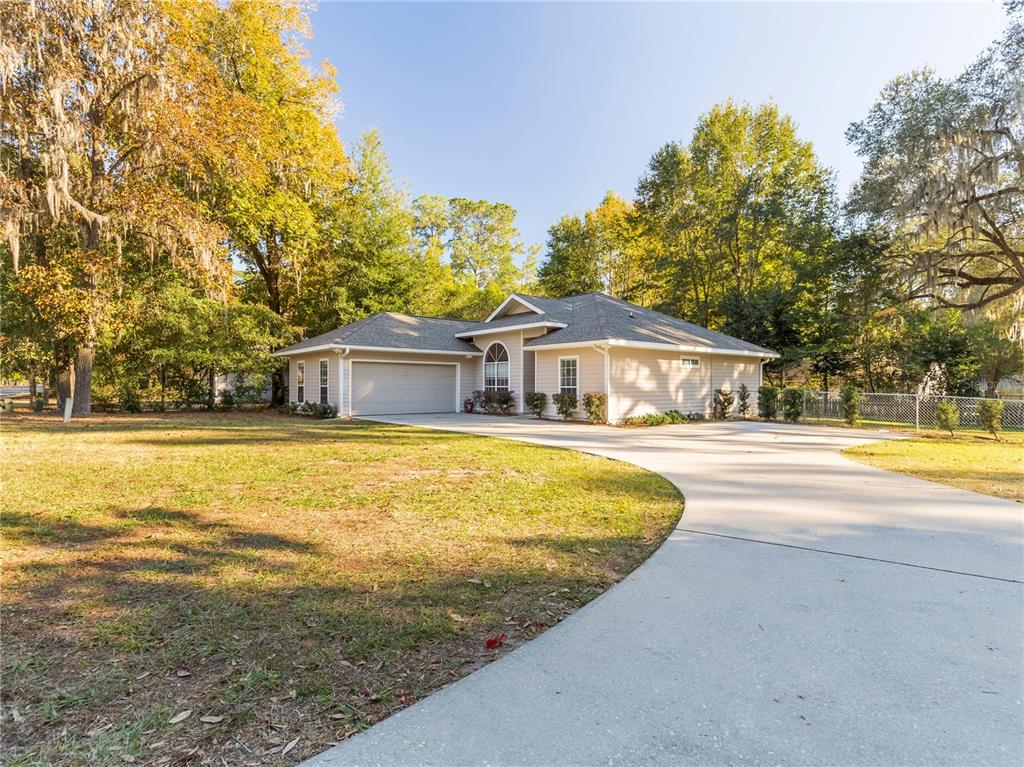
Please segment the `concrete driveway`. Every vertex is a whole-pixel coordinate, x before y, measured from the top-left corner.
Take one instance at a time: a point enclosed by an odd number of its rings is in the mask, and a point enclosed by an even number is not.
[[[392,421],[574,448],[634,463],[664,475],[684,492],[687,506],[678,528],[651,558],[620,584],[551,630],[495,662],[312,760],[308,765],[675,765],[679,764],[1016,765],[1024,764],[1024,641],[1024,506],[873,469],[841,458],[839,450],[881,435],[826,428],[744,423],[706,424],[633,430],[500,418],[449,415],[404,417]]]

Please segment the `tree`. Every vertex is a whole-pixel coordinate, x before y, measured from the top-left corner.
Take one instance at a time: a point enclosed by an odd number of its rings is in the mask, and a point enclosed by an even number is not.
[[[548,229],[547,257],[538,274],[538,282],[544,294],[553,297],[561,297],[599,291],[604,288],[600,267],[599,256],[593,233],[588,230],[583,219],[577,216],[565,216]]]
[[[148,250],[152,259],[165,259],[217,291],[231,278],[228,263],[219,243],[222,235],[195,194],[214,167],[239,176],[248,172],[244,115],[232,91],[223,87],[210,60],[201,54],[202,30],[219,11],[214,5],[201,2],[170,3],[159,0],[126,0],[116,3],[97,3],[86,0],[51,0],[47,2],[7,4],[0,19],[0,32],[9,45],[3,48],[0,147],[0,186],[5,190],[0,223],[10,249],[12,269],[20,270],[23,239],[31,245],[33,295],[52,304],[36,317],[60,315],[66,322],[59,332],[53,332],[55,364],[62,369],[57,393],[62,398],[75,391],[74,412],[90,413],[93,360],[109,297],[116,294],[125,242],[133,237]],[[52,306],[57,295],[71,300],[63,307]]]
[[[1008,338],[1001,323],[989,318],[980,318],[967,326],[972,354],[977,363],[978,379],[985,384],[984,396],[990,398],[996,397],[998,384],[1006,376],[1024,372],[1024,351],[1018,343]]]
[[[563,296],[599,291],[644,305],[648,298],[646,292],[648,271],[646,267],[647,247],[632,204],[609,191],[595,209],[588,211],[582,216],[566,216],[549,229],[546,260],[538,275],[540,287],[547,296]]]
[[[507,204],[423,195],[413,203],[415,248],[418,254],[416,267],[421,277],[417,278],[421,311],[455,317],[482,318],[510,292],[528,289],[534,276],[536,248],[526,246],[520,239],[515,223],[516,211]]]
[[[890,81],[864,120],[851,124],[846,136],[864,159],[864,169],[848,203],[849,214],[884,228],[907,245],[902,267],[911,280],[909,297],[926,299],[947,307],[978,308],[1020,293],[1024,287],[1024,117],[1020,101],[1021,64],[1024,35],[1018,22],[1012,22],[1002,41],[984,52],[965,72],[953,79],[942,79],[929,69],[916,70]],[[1014,15],[1020,13],[1020,3],[1008,5]]]
[[[223,172],[210,196],[210,205],[228,230],[233,253],[256,279],[249,282],[247,294],[291,324],[316,323],[331,311],[327,306],[310,307],[305,282],[308,272],[320,270],[320,262],[333,256],[337,223],[346,191],[349,203],[360,195],[360,187],[349,188],[350,168],[332,119],[336,109],[334,71],[328,63],[313,72],[304,65],[299,38],[308,35],[308,21],[298,2],[270,3],[240,0],[229,4],[211,27],[209,53],[218,64],[222,80],[245,97],[246,118],[253,136],[254,172],[243,176]],[[273,402],[283,403],[285,383],[282,370],[273,377]],[[326,298],[332,307],[339,297],[330,293]]]
[[[653,271],[661,275],[659,307],[677,316],[757,342],[786,349],[798,341],[790,316],[806,291],[816,289],[806,278],[823,272],[814,268],[827,252],[833,229],[833,185],[831,173],[818,163],[811,144],[798,138],[795,123],[772,103],[756,108],[727,102],[715,107],[699,120],[690,144],[668,143],[655,153],[637,189],[637,211],[644,230],[655,242]]]

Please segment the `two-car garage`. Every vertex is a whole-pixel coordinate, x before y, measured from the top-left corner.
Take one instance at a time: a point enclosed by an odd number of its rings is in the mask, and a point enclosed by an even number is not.
[[[458,409],[458,377],[459,365],[455,363],[397,362],[353,360],[350,368],[351,416],[451,412]]]

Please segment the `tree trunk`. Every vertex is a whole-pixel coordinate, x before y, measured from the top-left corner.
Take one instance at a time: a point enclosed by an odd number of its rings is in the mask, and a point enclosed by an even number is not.
[[[208,410],[214,410],[216,403],[216,374],[214,366],[212,364],[208,370],[208,384],[209,388],[208,401]]]
[[[69,365],[59,366],[56,378],[56,392],[57,408],[58,414],[63,415],[66,400],[72,396],[72,387],[73,365]]]
[[[89,415],[91,411],[91,391],[94,356],[94,347],[90,343],[79,348],[74,368],[74,401],[72,411],[74,415]]]
[[[36,365],[34,361],[29,364],[29,400],[33,406],[37,398],[37,380]]]
[[[277,368],[272,373],[272,386],[271,407],[279,407],[286,404],[286,376],[284,368]]]
[[[984,396],[987,398],[997,398],[997,390],[999,379],[991,375],[986,382],[986,391]]]

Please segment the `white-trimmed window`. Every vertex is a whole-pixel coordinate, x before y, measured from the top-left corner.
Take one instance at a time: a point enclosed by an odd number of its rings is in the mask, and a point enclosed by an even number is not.
[[[329,366],[329,360],[322,358],[319,362],[319,389],[320,403],[328,405]]]
[[[509,355],[505,346],[498,341],[490,345],[485,352],[484,365],[484,391],[509,391]]]
[[[297,377],[296,382],[296,402],[301,403],[305,402],[305,361],[298,361],[296,364],[296,373]]]
[[[559,391],[563,394],[571,394],[578,397],[578,357],[563,357],[559,359]]]
[[[679,361],[681,366],[685,368],[695,368],[700,367],[700,358],[685,357],[681,357]]]

